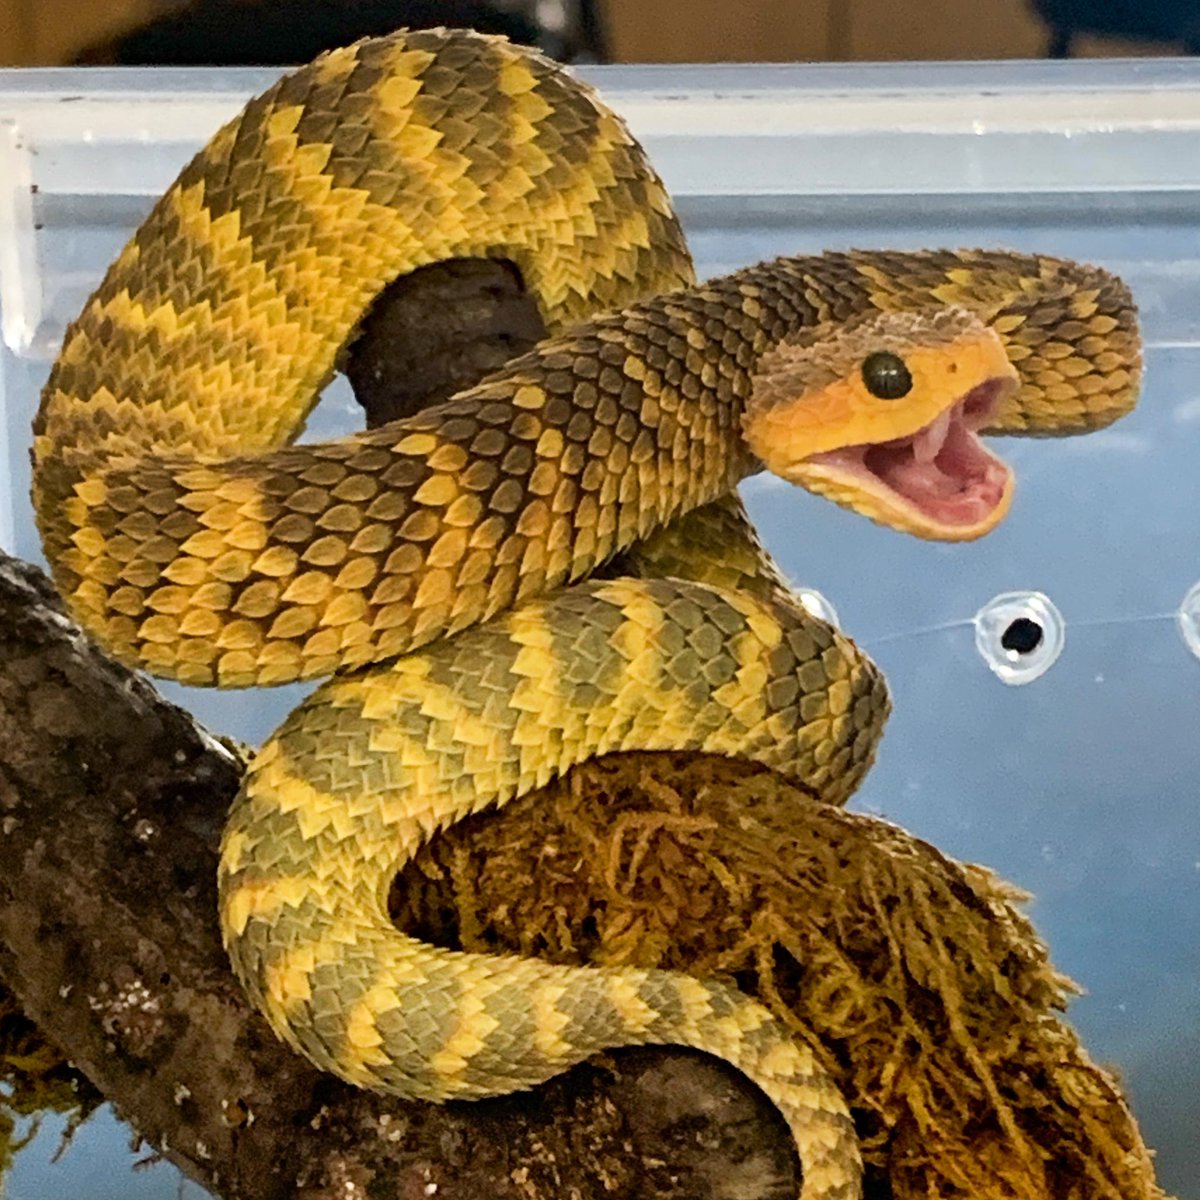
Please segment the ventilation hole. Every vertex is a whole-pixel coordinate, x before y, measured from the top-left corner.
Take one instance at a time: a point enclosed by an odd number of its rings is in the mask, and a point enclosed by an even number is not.
[[[1042,643],[1044,635],[1040,624],[1028,617],[1020,617],[1013,621],[1005,630],[1001,637],[1001,645],[1007,651],[1011,651],[1023,656],[1034,652]]]
[[[1044,594],[1036,592],[1012,592],[997,596],[977,613],[974,621],[976,647],[986,664],[1002,682],[1014,686],[1028,684],[1041,677],[1057,661],[1065,642],[1065,622],[1056,606]]]

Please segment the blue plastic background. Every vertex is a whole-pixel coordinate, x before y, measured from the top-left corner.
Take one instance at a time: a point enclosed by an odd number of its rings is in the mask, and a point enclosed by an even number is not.
[[[1200,669],[1175,628],[1174,612],[1200,573],[1197,467],[1200,444],[1200,348],[1179,305],[1196,299],[1200,183],[1055,192],[1053,153],[1040,159],[1046,189],[995,191],[966,179],[956,192],[873,195],[732,194],[734,155],[715,162],[709,195],[693,186],[680,202],[702,275],[719,273],[771,255],[851,246],[1004,245],[1097,261],[1127,274],[1139,293],[1148,348],[1145,396],[1136,414],[1109,431],[1083,439],[1005,444],[1021,483],[1012,515],[995,534],[971,546],[935,546],[894,534],[768,478],[749,482],[744,492],[767,543],[797,581],[819,590],[837,607],[842,626],[872,653],[888,673],[896,706],[878,763],[855,804],[904,825],[951,855],[982,862],[1034,893],[1032,913],[1058,965],[1088,990],[1069,1012],[1096,1059],[1118,1066],[1149,1142],[1159,1149],[1161,1183],[1184,1200],[1200,1200],[1200,736]],[[98,1122],[54,1169],[44,1165],[55,1143],[45,1135],[22,1155],[8,1185],[8,1200],[174,1198],[178,1184],[167,1167],[127,1176],[126,1134]],[[1005,688],[978,657],[970,618],[991,596],[1023,588],[1044,591],[1067,618],[1066,651],[1048,674],[1027,687]],[[24,494],[24,437],[47,362],[3,348],[1,359],[17,552],[37,557]],[[59,214],[72,255],[100,270],[149,200],[139,196]],[[258,738],[274,725],[297,692],[186,696],[214,728]],[[915,69],[838,73],[839,87],[909,87],[924,78]],[[335,391],[310,435],[348,426],[349,405]],[[861,143],[884,179],[893,168],[886,128]],[[598,72],[601,85],[661,87],[660,75]],[[968,89],[979,75],[948,68],[935,78]],[[787,76],[811,87],[831,77],[816,69]],[[1194,68],[1175,66],[1181,79],[1196,81]],[[776,72],[754,77],[767,93]],[[1095,151],[1124,154],[1133,142]],[[71,280],[81,296],[89,280]]]

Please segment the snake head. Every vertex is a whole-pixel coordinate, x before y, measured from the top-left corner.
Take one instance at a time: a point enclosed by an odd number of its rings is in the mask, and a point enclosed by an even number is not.
[[[747,445],[768,470],[888,526],[934,540],[959,541],[977,538],[994,528],[1008,511],[1013,491],[1013,471],[984,445],[978,435],[1018,386],[1018,377],[996,332],[965,309],[950,307],[931,312],[879,312],[846,324],[817,326],[767,352],[758,364],[742,422]]]

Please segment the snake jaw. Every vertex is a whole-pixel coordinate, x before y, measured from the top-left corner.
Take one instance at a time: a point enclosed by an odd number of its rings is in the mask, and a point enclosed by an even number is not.
[[[933,540],[962,541],[978,538],[996,526],[1008,512],[1015,484],[1010,468],[982,444],[978,434],[1017,390],[1018,377],[997,334],[972,315],[951,312],[942,320],[914,314],[886,314],[848,337],[844,351],[825,352],[833,361],[813,361],[813,346],[800,344],[777,347],[760,367],[742,425],[747,443],[769,471],[892,528]],[[885,358],[902,374],[895,396],[872,392],[866,378],[871,360]]]
[[[976,385],[960,400],[914,434],[886,442],[861,444],[819,454],[795,464],[784,477],[893,528],[933,540],[964,541],[979,538],[995,527],[1009,511],[1014,489],[1014,476],[1008,465],[985,446],[976,433],[993,417],[1003,399],[1016,389],[1008,378],[993,378]]]

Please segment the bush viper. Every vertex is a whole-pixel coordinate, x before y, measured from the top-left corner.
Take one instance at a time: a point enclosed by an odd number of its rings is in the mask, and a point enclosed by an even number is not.
[[[588,88],[533,52],[465,31],[422,31],[371,40],[324,55],[249,103],[188,165],[120,255],[66,336],[36,417],[34,502],[58,586],[81,623],[119,658],[191,684],[249,687],[331,675],[258,753],[228,821],[221,863],[221,923],[236,972],[275,1030],[319,1065],[361,1086],[430,1099],[493,1095],[536,1084],[605,1046],[680,1042],[724,1057],[760,1084],[784,1112],[799,1145],[807,1200],[853,1197],[861,1187],[853,1123],[827,1072],[762,1007],[723,982],[654,971],[582,969],[435,949],[398,933],[385,914],[388,882],[423,839],[466,814],[531,790],[585,757],[619,749],[689,748],[757,758],[832,804],[844,801],[869,765],[888,703],[881,675],[847,638],[803,610],[758,545],[733,493],[738,481],[763,468],[924,538],[977,538],[1004,516],[1013,478],[977,433],[1075,433],[1109,423],[1132,405],[1140,371],[1135,312],[1122,282],[1099,269],[1009,252],[841,253],[782,259],[699,285],[664,187],[623,125]],[[393,279],[430,262],[472,256],[510,261],[539,303],[552,336],[482,384],[410,418],[326,444],[291,444],[373,298]]]

